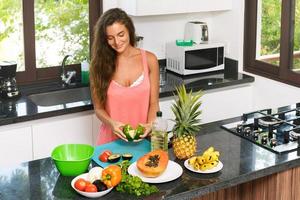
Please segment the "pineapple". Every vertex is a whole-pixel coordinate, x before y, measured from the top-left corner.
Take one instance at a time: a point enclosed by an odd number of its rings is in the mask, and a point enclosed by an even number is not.
[[[203,96],[202,90],[193,94],[191,90],[188,94],[184,85],[182,85],[176,88],[178,99],[173,103],[171,108],[175,116],[175,121],[174,119],[175,124],[172,131],[174,136],[173,141],[173,148],[175,156],[179,159],[185,159],[189,158],[195,154],[197,145],[196,141],[195,134],[199,132],[200,128],[200,121],[199,117],[201,113],[199,108],[202,102],[198,100]]]

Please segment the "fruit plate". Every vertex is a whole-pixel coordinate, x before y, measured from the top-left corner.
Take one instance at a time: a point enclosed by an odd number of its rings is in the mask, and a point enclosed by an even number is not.
[[[80,194],[86,197],[93,198],[98,198],[105,195],[110,192],[113,188],[110,188],[106,190],[99,192],[86,192],[78,190],[74,187],[75,183],[79,178],[83,178],[85,180],[89,180],[89,174],[87,173],[82,174],[77,176],[71,181],[71,185],[74,190]]]
[[[169,160],[166,170],[159,176],[154,178],[151,178],[143,176],[141,172],[138,169],[135,162],[130,165],[128,169],[128,173],[134,176],[137,176],[141,178],[143,182],[152,183],[161,183],[168,182],[174,180],[178,178],[182,175],[183,171],[182,167],[177,163],[173,161]]]
[[[195,170],[188,162],[189,159],[187,159],[186,161],[185,159],[184,165],[187,169],[193,172],[206,174],[215,173],[219,171],[223,168],[223,163],[220,161],[219,160],[218,165],[211,169],[203,171],[201,170]]]

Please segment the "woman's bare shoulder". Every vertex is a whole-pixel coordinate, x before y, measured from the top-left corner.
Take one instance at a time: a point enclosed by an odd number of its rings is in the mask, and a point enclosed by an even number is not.
[[[146,52],[147,61],[148,63],[150,68],[154,66],[158,65],[158,60],[155,54],[151,52],[147,51]]]

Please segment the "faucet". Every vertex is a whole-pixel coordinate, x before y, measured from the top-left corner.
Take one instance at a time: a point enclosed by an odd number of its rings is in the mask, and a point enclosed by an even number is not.
[[[75,77],[76,73],[76,71],[67,71],[67,74],[65,71],[65,63],[68,58],[69,57],[73,57],[70,55],[66,55],[63,59],[61,67],[61,78],[63,85],[70,85],[72,77]]]

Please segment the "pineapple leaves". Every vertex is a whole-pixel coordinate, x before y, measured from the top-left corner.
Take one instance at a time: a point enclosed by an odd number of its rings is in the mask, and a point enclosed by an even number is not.
[[[201,103],[200,99],[203,95],[203,91],[200,91],[193,93],[191,89],[188,94],[184,85],[181,85],[176,88],[176,94],[174,94],[175,97],[177,93],[178,98],[172,105],[171,109],[175,116],[175,121],[174,119],[175,125],[173,131],[177,136],[188,135],[192,135],[198,133],[200,129],[200,121],[199,116],[203,113],[199,109],[201,105]]]

